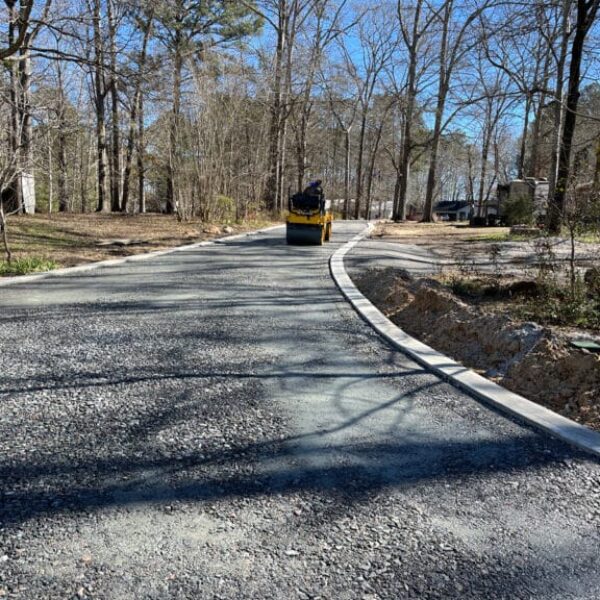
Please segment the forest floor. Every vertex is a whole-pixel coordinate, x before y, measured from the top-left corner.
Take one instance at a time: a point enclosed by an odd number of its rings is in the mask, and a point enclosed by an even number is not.
[[[600,342],[600,308],[598,291],[579,279],[575,301],[570,298],[565,279],[568,272],[568,242],[560,239],[545,238],[550,245],[551,260],[539,252],[539,242],[511,237],[507,228],[480,229],[448,225],[383,224],[376,229],[361,255],[354,258],[361,266],[361,272],[354,277],[360,289],[389,318],[408,333],[513,391],[600,431],[600,354],[573,347],[572,341]],[[577,273],[600,266],[600,244],[576,243]]]
[[[35,260],[49,268],[66,267],[113,258],[149,252],[192,243],[225,235],[229,235],[266,227],[275,223],[265,218],[259,218],[236,224],[207,223],[196,219],[180,223],[174,216],[159,214],[116,215],[91,213],[93,214],[65,214],[12,216],[8,223],[8,239],[14,260]]]

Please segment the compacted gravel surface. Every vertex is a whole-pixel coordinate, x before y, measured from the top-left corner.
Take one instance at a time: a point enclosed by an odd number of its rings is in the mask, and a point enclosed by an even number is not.
[[[600,598],[600,469],[598,463],[576,450],[501,416],[431,375],[389,347],[345,303],[328,274],[330,252],[362,229],[363,224],[337,224],[332,245],[291,249],[284,244],[282,230],[115,267],[0,289],[0,598],[28,599],[263,599],[539,598],[560,600]]]

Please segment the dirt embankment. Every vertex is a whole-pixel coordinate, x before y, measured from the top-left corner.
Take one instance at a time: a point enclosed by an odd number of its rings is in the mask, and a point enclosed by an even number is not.
[[[535,323],[518,321],[505,314],[500,314],[481,306],[465,303],[439,282],[432,279],[412,279],[406,272],[390,268],[370,271],[357,278],[356,285],[389,318],[408,333],[513,391],[595,429],[600,430],[600,356],[569,346],[567,333],[558,333]]]

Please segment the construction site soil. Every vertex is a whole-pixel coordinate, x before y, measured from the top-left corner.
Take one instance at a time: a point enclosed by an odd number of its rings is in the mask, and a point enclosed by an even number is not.
[[[600,430],[600,355],[570,346],[570,341],[575,337],[597,338],[593,332],[571,331],[565,328],[548,327],[518,319],[496,306],[466,302],[435,278],[413,278],[404,270],[394,268],[370,269],[355,278],[357,286],[383,313],[404,331],[509,389],[529,399],[596,430]]]

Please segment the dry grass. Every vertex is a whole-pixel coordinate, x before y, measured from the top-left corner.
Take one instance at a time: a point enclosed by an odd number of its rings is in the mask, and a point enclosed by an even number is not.
[[[485,241],[508,241],[510,228],[506,227],[471,227],[466,223],[383,223],[379,224],[374,232],[373,237],[392,242],[432,245],[451,244],[458,242]]]
[[[203,232],[212,226],[197,220],[181,223],[173,216],[158,214],[132,215],[90,214],[58,214],[54,215],[29,215],[11,217],[8,224],[9,241],[15,259],[37,258],[54,262],[59,266],[65,267],[117,257],[153,251],[213,238],[223,234]],[[238,233],[274,224],[267,220],[257,220],[230,226]],[[101,245],[111,240],[129,240],[131,245]]]

